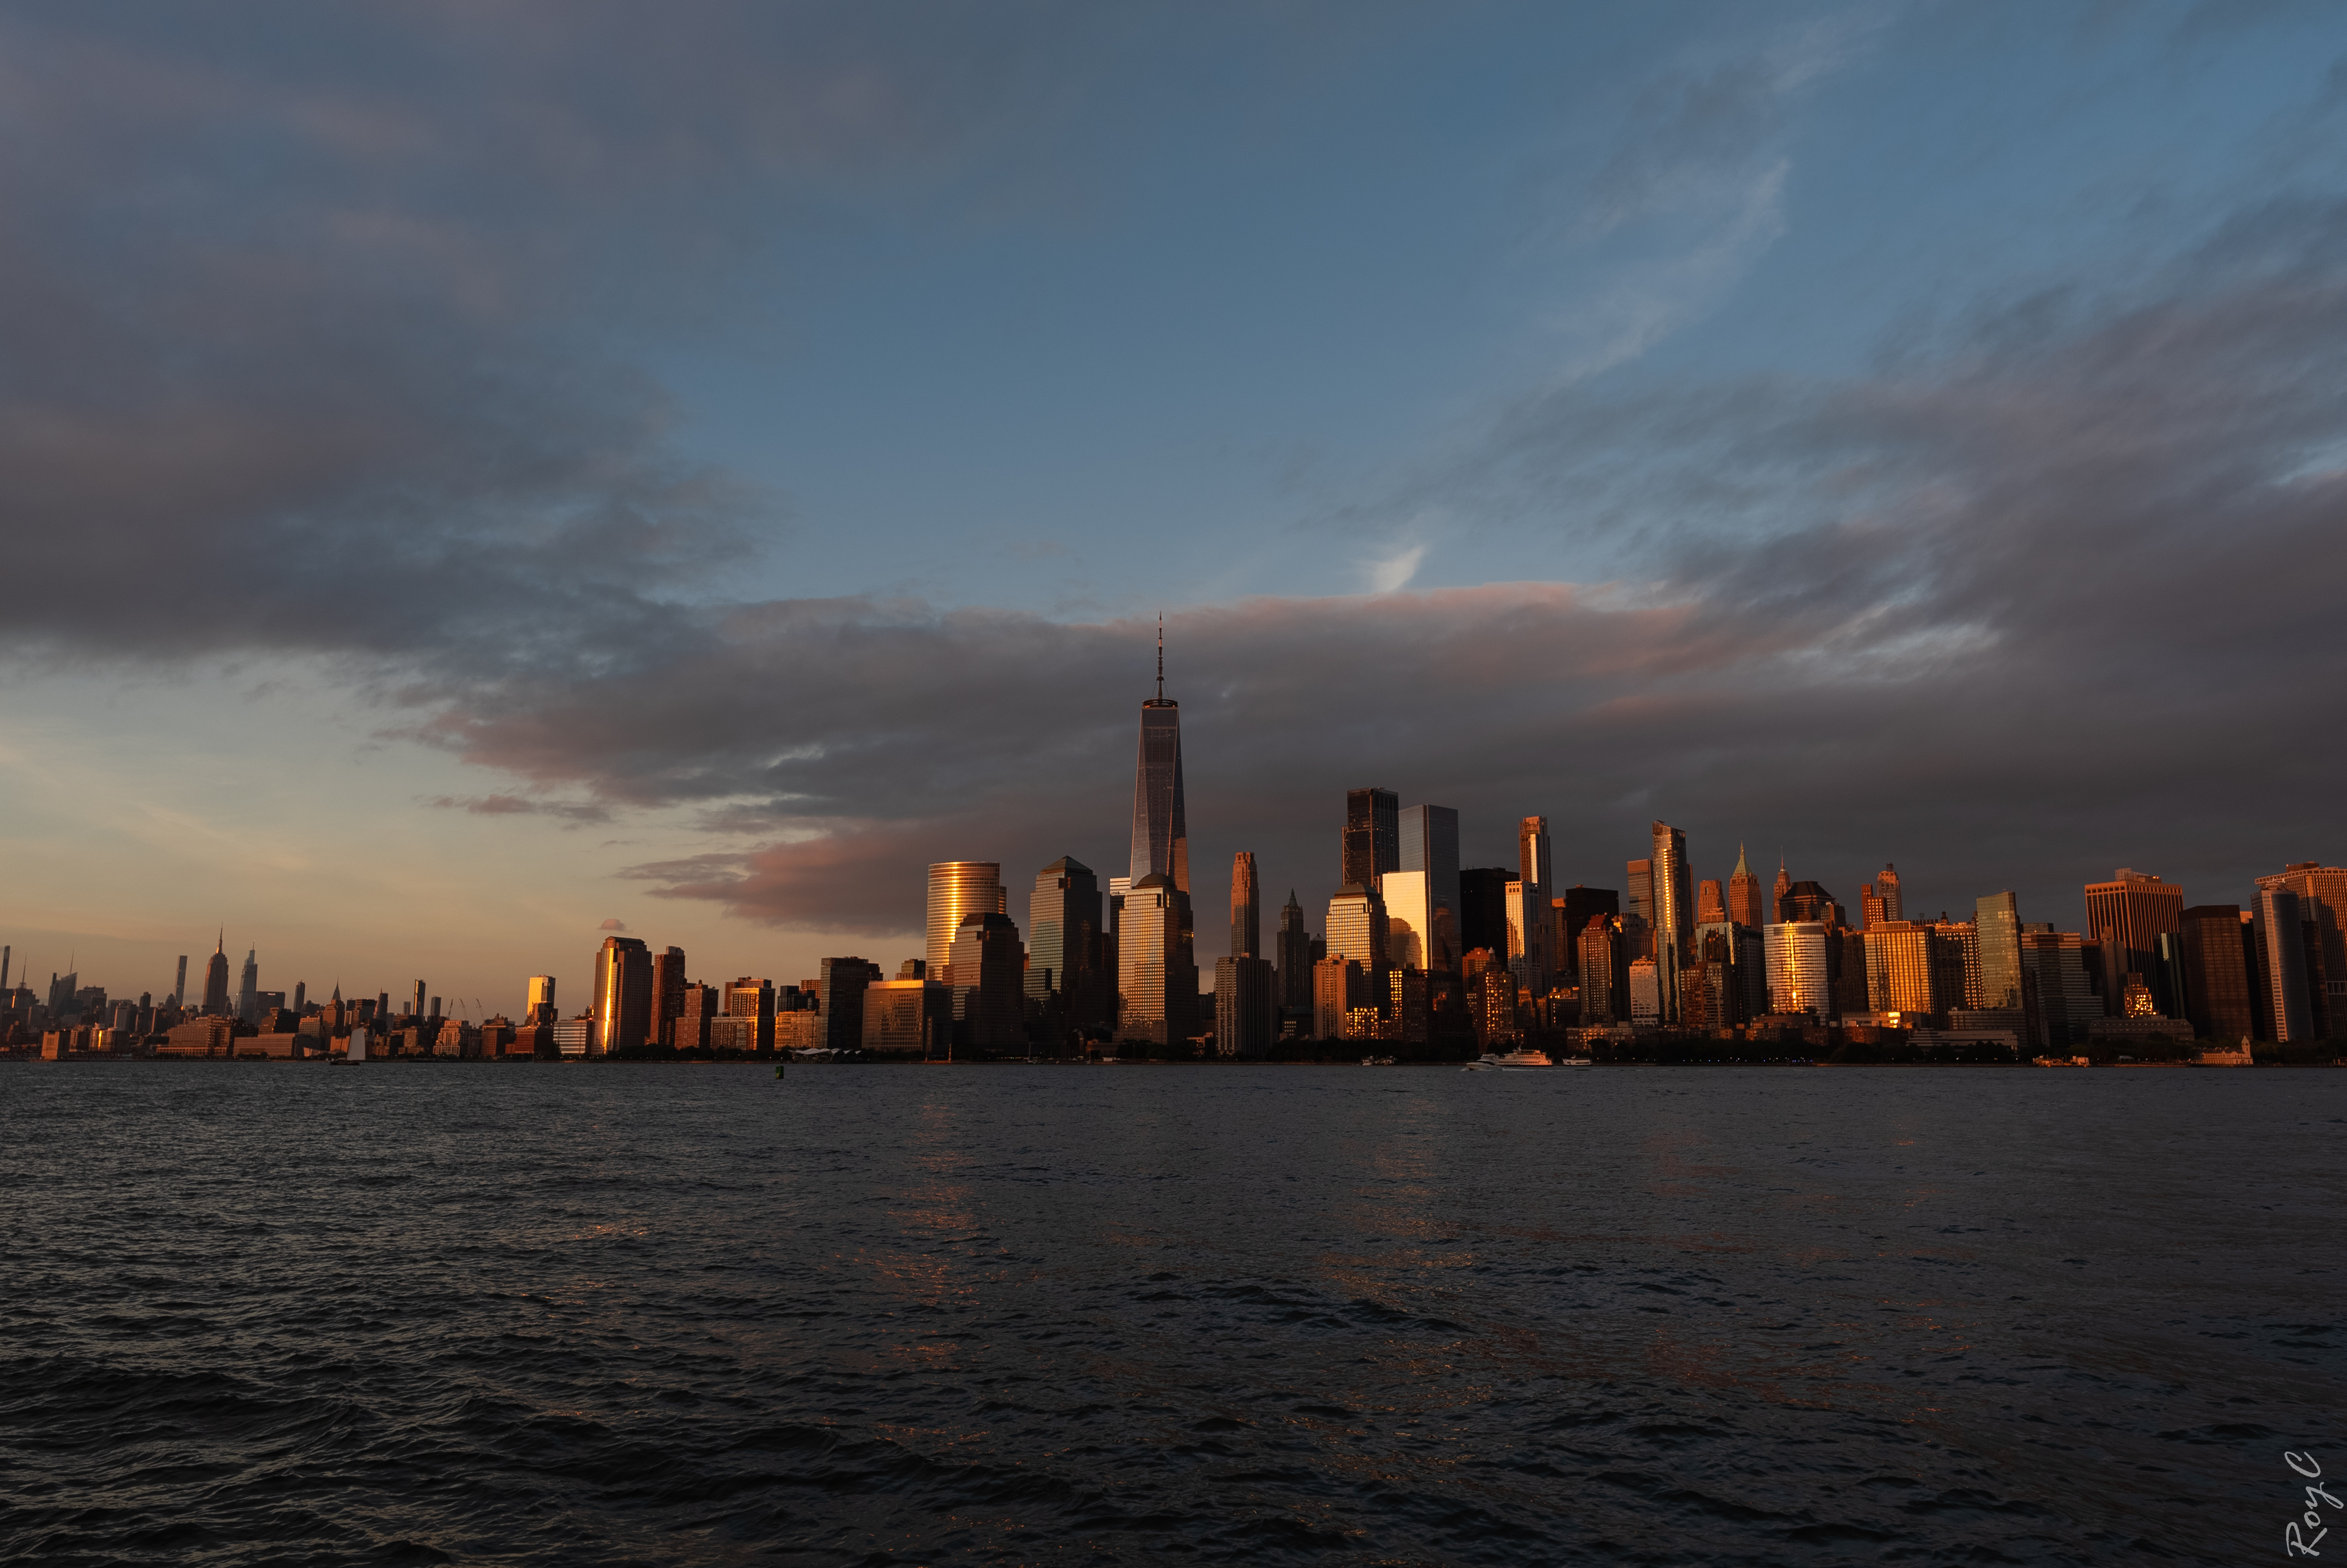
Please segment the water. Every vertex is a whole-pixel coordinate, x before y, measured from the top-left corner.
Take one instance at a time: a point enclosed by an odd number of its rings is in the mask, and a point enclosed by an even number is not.
[[[751,1066],[21,1065],[1,1069],[0,1558],[45,1563],[1238,1562],[1252,1563],[2238,1563],[2274,1558],[2303,1501],[2286,1448],[2345,1476],[2339,1277],[2347,1071],[1605,1069],[1499,1075],[1426,1069],[794,1068],[784,1083]]]

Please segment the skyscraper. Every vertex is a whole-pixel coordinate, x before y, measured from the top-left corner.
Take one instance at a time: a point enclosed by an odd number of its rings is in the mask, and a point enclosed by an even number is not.
[[[1684,833],[1659,820],[1652,823],[1655,951],[1665,1021],[1675,1021],[1678,1019],[1677,973],[1689,956],[1695,909],[1694,890]]]
[[[2270,1038],[2279,1042],[2302,1042],[2315,1037],[2307,989],[2306,938],[2297,894],[2285,886],[2260,886],[2253,907],[2258,973],[2252,979],[2265,999],[2265,1016],[2270,1021]]]
[[[1342,835],[1342,882],[1375,890],[1385,872],[1400,869],[1400,840],[1398,797],[1393,791],[1371,787],[1348,791],[1346,825]]]
[[[1118,941],[1121,1007],[1118,1031],[1120,1037],[1170,1045],[1191,1038],[1198,994],[1188,896],[1166,873],[1153,872],[1136,879],[1123,899]]]
[[[1544,891],[1553,885],[1553,869],[1551,860],[1551,842],[1545,815],[1530,815],[1521,818],[1519,827],[1519,878]]]
[[[1178,702],[1163,696],[1163,631],[1161,620],[1158,651],[1157,696],[1143,702],[1137,758],[1129,876],[1134,888],[1150,874],[1164,876],[1173,889],[1182,894],[1185,917],[1189,889],[1186,823]]]
[[[258,993],[257,950],[250,949],[240,973],[237,1009],[237,1017],[248,1025],[257,1020]]]
[[[2283,886],[2297,894],[2301,919],[2312,925],[2312,945],[2309,949],[2307,979],[2310,1010],[2316,1031],[2335,1039],[2347,1038],[2347,869],[2311,861],[2288,865],[2282,872],[2258,876],[2258,887]]]
[[[1030,896],[1028,958],[1023,989],[1030,998],[1047,1004],[1060,998],[1068,1015],[1061,1022],[1072,1029],[1105,1022],[1107,981],[1093,975],[1102,927],[1102,903],[1095,873],[1071,856],[1064,856],[1038,871]]]
[[[1436,967],[1430,956],[1432,950],[1433,908],[1425,872],[1397,869],[1385,875],[1382,897],[1387,918],[1386,952],[1389,967],[1425,969]]]
[[[2229,1047],[2255,1034],[2257,1012],[2252,1004],[2251,983],[2242,936],[2241,911],[2236,904],[2202,905],[2181,910],[2179,920],[2185,974],[2185,1005],[2197,1036]]]
[[[2179,934],[2183,892],[2179,885],[2164,883],[2159,877],[2120,867],[2109,882],[2085,885],[2086,921],[2084,936],[2105,942],[2106,961],[2116,981],[2129,971],[2149,976],[2157,971],[2157,938],[2161,934]]]
[[[589,1054],[606,1055],[646,1044],[651,1026],[652,964],[649,946],[638,938],[609,936],[596,956],[594,1023]]]
[[[1235,955],[1217,960],[1215,968],[1214,1009],[1215,1051],[1218,1055],[1237,1059],[1259,1059],[1266,1055],[1275,1033],[1276,1008],[1272,996],[1273,965],[1252,955]]]
[[[1977,897],[1975,925],[1981,993],[1978,1006],[1990,1009],[2018,1009],[2024,1006],[2019,939],[2020,928],[2015,895],[2007,890]]]
[[[1503,960],[1507,954],[1506,886],[1516,877],[1506,869],[1492,867],[1462,869],[1460,882],[1459,934],[1461,953],[1486,948]]]
[[[229,980],[229,961],[224,957],[224,930],[216,943],[216,951],[208,960],[201,1011],[207,1016],[227,1016],[230,1009]]]
[[[1373,888],[1350,883],[1331,898],[1327,925],[1327,957],[1350,959],[1360,964],[1365,979],[1380,994],[1384,987],[1383,974],[1389,964],[1386,949],[1386,912],[1381,895]]]
[[[1696,925],[1723,924],[1728,921],[1726,900],[1721,882],[1717,879],[1704,879],[1698,883],[1696,896]]]
[[[950,949],[949,970],[957,1045],[999,1050],[1025,1044],[1022,1001],[1023,950],[1016,926],[1006,914],[974,911],[965,917]]]
[[[1255,855],[1243,849],[1235,854],[1231,883],[1231,957],[1257,957],[1260,948],[1259,909]]]
[[[534,975],[528,978],[526,994],[526,1012],[528,1019],[535,1022],[552,1023],[556,1018],[556,979],[549,975]]]
[[[1552,918],[1549,902],[1553,876],[1547,819],[1542,815],[1527,815],[1519,821],[1519,905],[1511,917],[1520,929],[1525,965],[1526,993],[1534,998],[1546,994],[1552,984],[1556,959],[1550,948]]]
[[[1419,804],[1402,809],[1399,815],[1399,870],[1426,872],[1432,908],[1450,911],[1455,941],[1460,905],[1460,871],[1458,833],[1458,815],[1455,809],[1438,805]]]
[[[1304,913],[1292,888],[1288,901],[1281,909],[1276,954],[1278,1006],[1283,1009],[1307,1008],[1313,1006],[1311,938],[1305,926]]]
[[[1619,890],[1589,887],[1576,883],[1550,900],[1560,933],[1557,953],[1560,973],[1575,977],[1579,975],[1581,939],[1593,917],[1603,916],[1610,919],[1621,913]]]
[[[1783,858],[1780,854],[1780,867],[1772,887],[1772,900],[1782,897],[1788,890],[1792,884]]]
[[[1901,921],[1904,920],[1902,897],[1900,880],[1893,865],[1887,861],[1884,868],[1875,880],[1876,896],[1881,902],[1884,918],[1889,921]]]
[[[864,994],[868,985],[884,978],[879,966],[855,955],[823,958],[820,962],[817,1005],[822,1019],[820,1032],[823,1046],[835,1050],[860,1050],[864,1035]],[[930,978],[942,973],[943,965]]]
[[[674,1045],[672,1023],[684,1014],[686,956],[682,948],[671,945],[663,952],[651,956],[651,990],[646,1043]]]
[[[1829,928],[1822,922],[1779,922],[1764,927],[1765,959],[1770,1010],[1776,1013],[1811,1012],[1822,1023],[1834,1016],[1829,965]]]
[[[183,1005],[185,999],[188,958],[186,955],[179,955],[178,958],[175,982],[170,999],[173,1005]]]
[[[932,864],[929,867],[926,916],[925,960],[928,976],[940,979],[962,921],[971,913],[1007,913],[1007,905],[1000,881],[999,862],[957,861]]]
[[[1737,862],[1728,883],[1728,920],[1756,928],[1764,924],[1761,897],[1758,878],[1749,868],[1743,845],[1739,843]]]

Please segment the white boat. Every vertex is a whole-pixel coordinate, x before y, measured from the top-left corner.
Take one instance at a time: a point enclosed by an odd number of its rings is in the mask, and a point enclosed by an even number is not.
[[[1555,1065],[1544,1051],[1534,1050],[1519,1050],[1504,1054],[1486,1053],[1477,1061],[1467,1064],[1463,1071],[1507,1071],[1542,1069]]]

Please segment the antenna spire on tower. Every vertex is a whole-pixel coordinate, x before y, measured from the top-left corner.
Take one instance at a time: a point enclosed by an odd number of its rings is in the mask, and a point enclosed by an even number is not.
[[[1158,618],[1157,650],[1157,699],[1162,702],[1163,699],[1163,616],[1162,611]]]

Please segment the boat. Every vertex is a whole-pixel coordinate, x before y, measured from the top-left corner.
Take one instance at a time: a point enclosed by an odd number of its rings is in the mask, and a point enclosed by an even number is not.
[[[1396,1059],[1390,1056],[1379,1057],[1370,1056],[1362,1058],[1359,1065],[1366,1067],[1396,1065]]]
[[[1462,1069],[1469,1071],[1515,1071],[1547,1068],[1556,1065],[1543,1050],[1520,1049],[1503,1055],[1489,1052]]]

